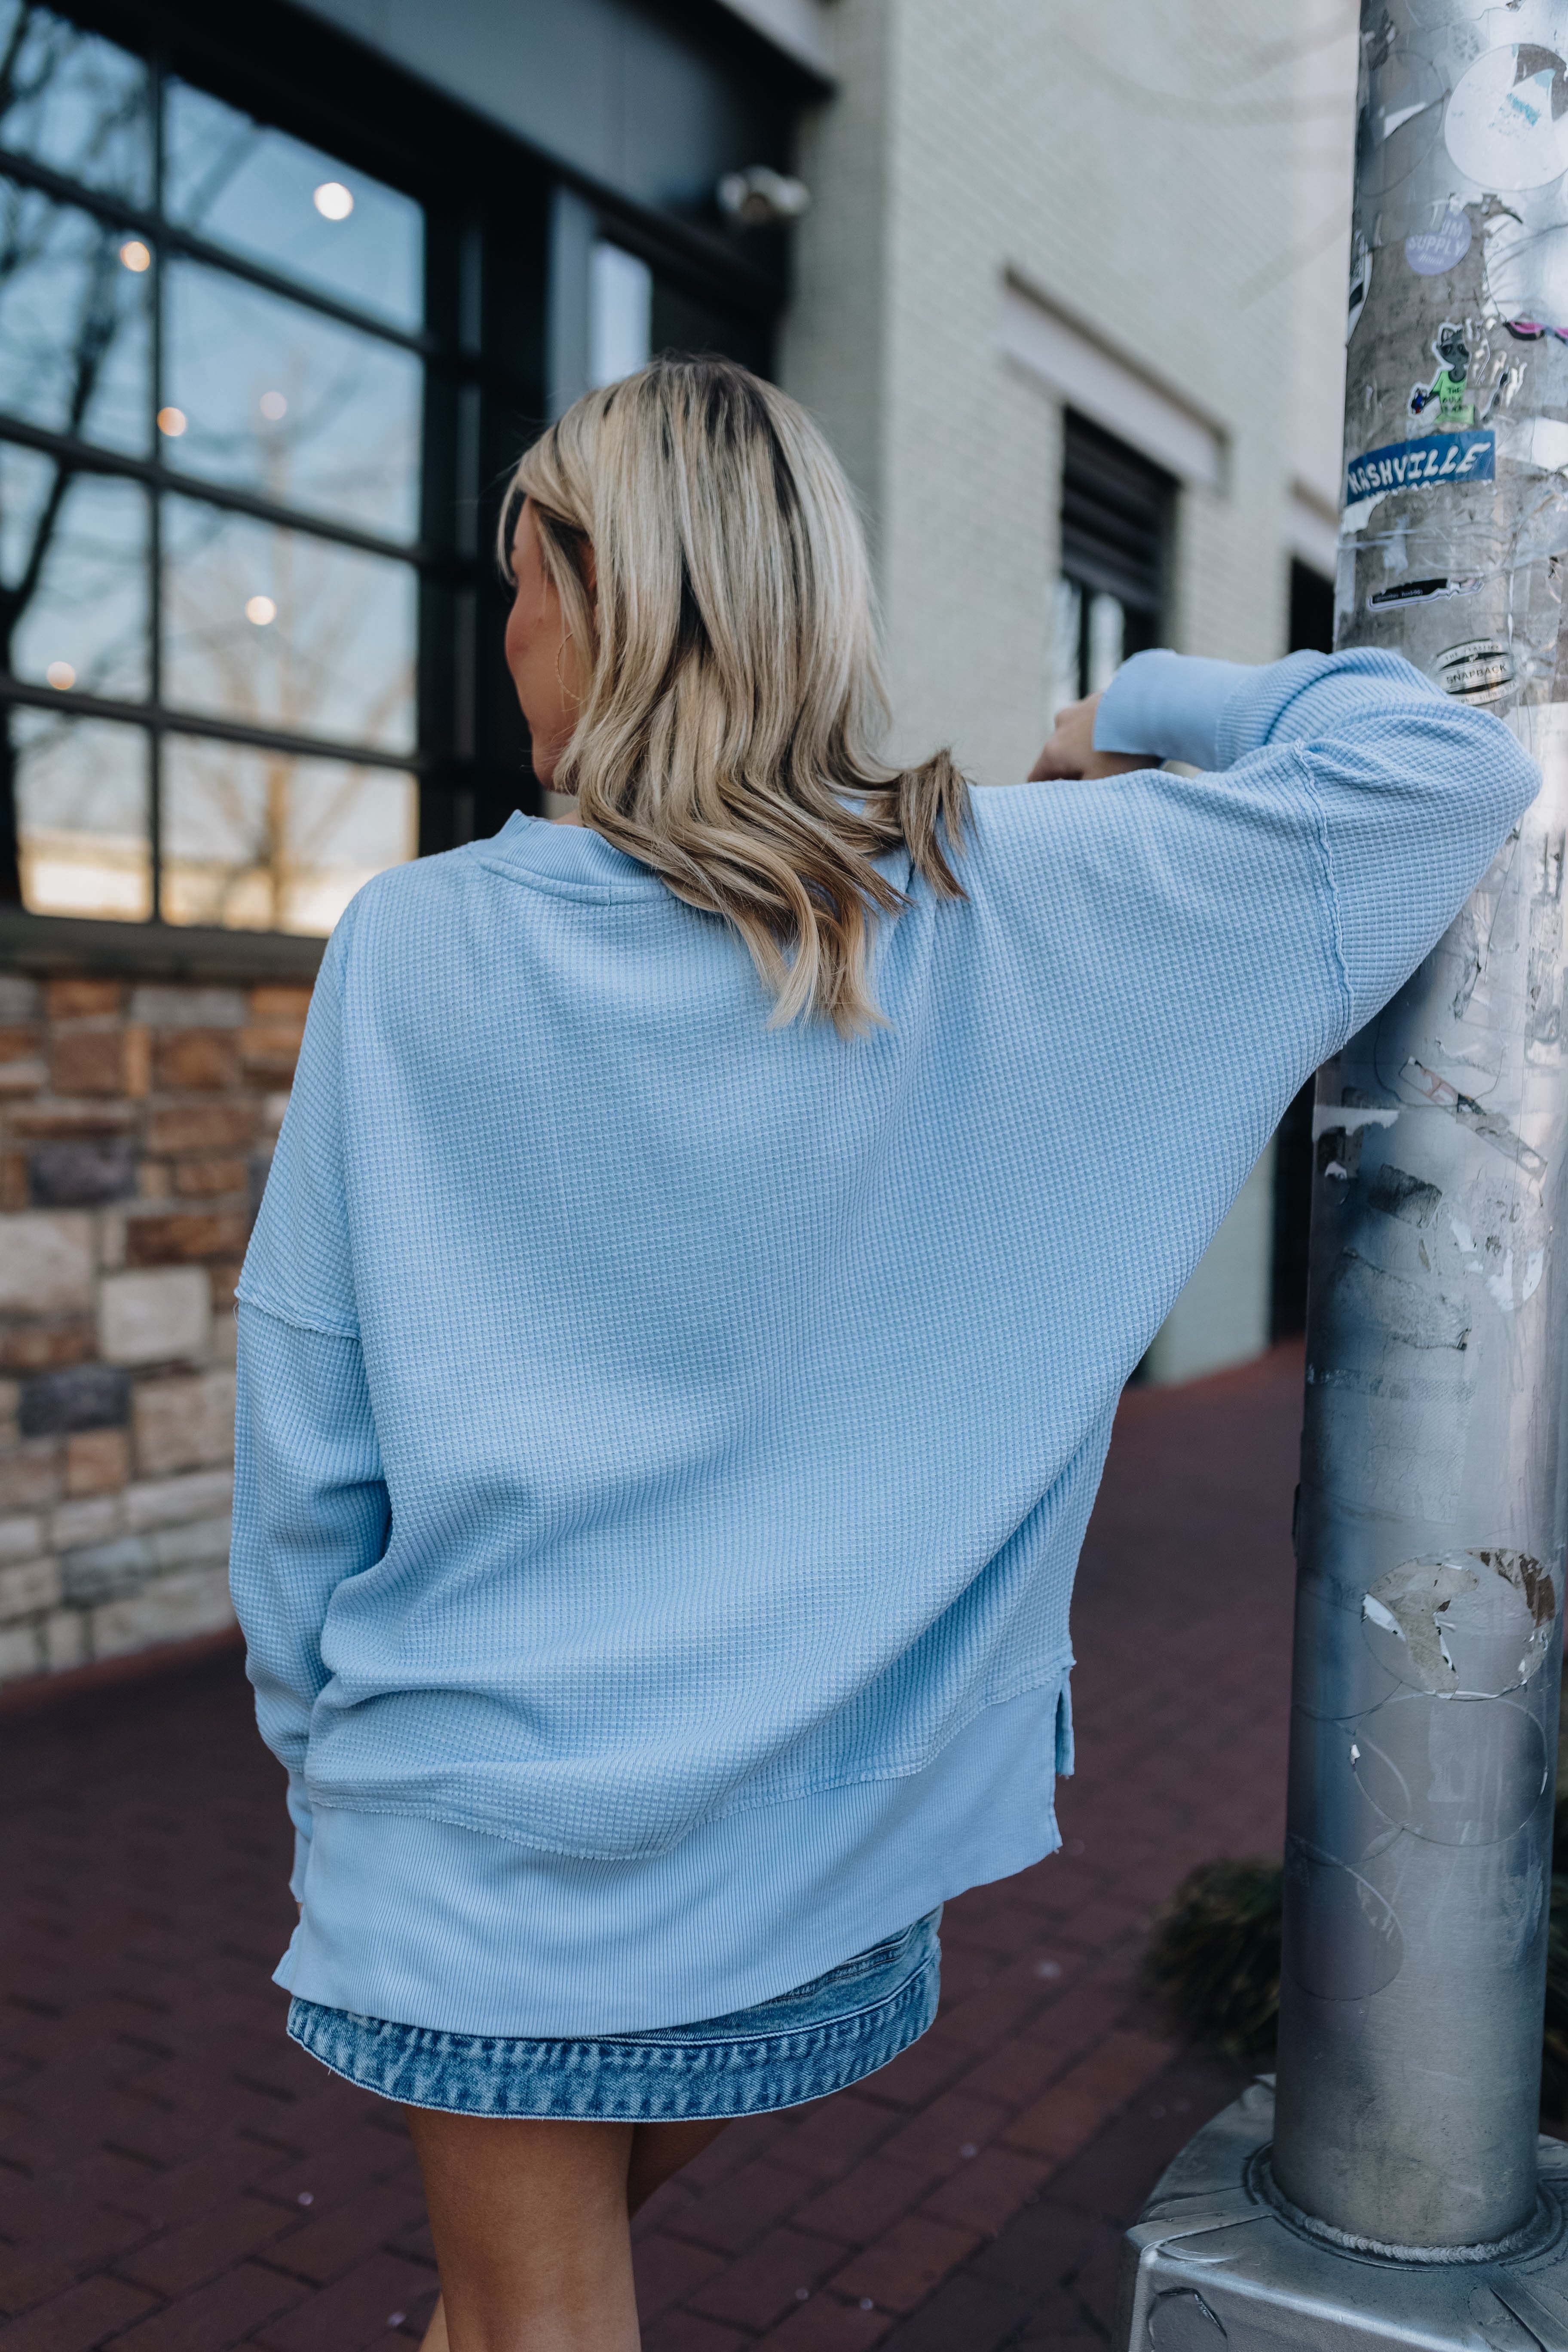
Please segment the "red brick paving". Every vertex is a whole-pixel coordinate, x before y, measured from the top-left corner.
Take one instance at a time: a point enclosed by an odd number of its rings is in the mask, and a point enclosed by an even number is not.
[[[647,2352],[1001,2352],[1002,2347],[1104,2345],[1113,2325],[1119,2231],[1193,2126],[1234,2094],[1243,2071],[1178,2050],[1133,1988],[1136,1957],[1152,1912],[1191,1864],[1215,1853],[1278,1850],[1281,1831],[1291,1581],[1289,1533],[1301,1374],[1300,1350],[1284,1349],[1247,1371],[1125,1400],[1073,1610],[1079,1773],[1059,1796],[1066,1853],[948,1907],[942,2010],[931,2034],[882,2074],[830,2103],[735,2126],[640,2215],[635,2231]],[[108,1693],[8,1725],[0,1746],[5,1906],[0,2022],[0,2352],[339,2352],[418,2337],[437,2291],[416,2166],[396,2112],[329,2076],[281,2037],[283,1999],[267,1980],[289,1924],[280,1777],[255,1738],[237,1664],[219,1658],[180,1678]]]

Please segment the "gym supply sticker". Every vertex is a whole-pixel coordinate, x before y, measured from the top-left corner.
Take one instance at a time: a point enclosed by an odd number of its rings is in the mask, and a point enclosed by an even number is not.
[[[1390,445],[1364,453],[1347,464],[1346,501],[1348,505],[1392,489],[1444,482],[1492,480],[1495,477],[1495,436],[1490,430],[1429,434],[1415,440]]]

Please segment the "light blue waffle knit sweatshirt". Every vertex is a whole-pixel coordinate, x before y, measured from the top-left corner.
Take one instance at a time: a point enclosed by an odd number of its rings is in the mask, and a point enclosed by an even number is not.
[[[1026,1866],[1055,1845],[1052,1776],[1068,1756],[1068,1597],[1120,1392],[1298,1087],[1394,992],[1457,911],[1538,781],[1502,724],[1449,701],[1394,656],[1363,653],[1247,670],[1150,654],[1129,664],[1100,707],[1100,743],[1218,772],[979,790],[962,867],[967,903],[937,902],[900,856],[884,861],[912,903],[879,933],[874,982],[889,1026],[850,1044],[818,1021],[770,1029],[768,1000],[736,940],[595,835],[514,817],[496,838],[383,874],[353,901],[326,950],[291,1100],[241,1284],[234,1585],[264,1736],[289,1769],[304,1915],[279,1979],[312,2001],[470,2033],[591,2035],[722,2015],[806,1980],[970,1885]]]

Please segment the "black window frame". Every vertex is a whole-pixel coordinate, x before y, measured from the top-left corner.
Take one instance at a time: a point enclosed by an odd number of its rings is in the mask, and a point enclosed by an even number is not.
[[[1123,657],[1159,644],[1167,629],[1178,483],[1169,472],[1070,406],[1063,411],[1059,575],[1079,591],[1077,671],[1079,692],[1089,691],[1091,599],[1106,593],[1121,602],[1124,616]]]
[[[21,908],[15,809],[0,807],[0,951],[15,961],[29,950],[179,971],[234,963],[312,968],[324,942],[315,935],[166,923],[159,914],[160,814],[156,781],[163,742],[174,733],[413,774],[418,787],[418,856],[491,835],[516,808],[537,814],[542,801],[502,651],[507,599],[492,545],[507,478],[547,420],[552,202],[563,188],[590,205],[600,234],[637,252],[668,282],[735,320],[748,357],[771,359],[784,289],[783,255],[771,236],[744,250],[703,222],[640,212],[291,6],[257,0],[242,37],[194,5],[157,0],[55,0],[50,12],[139,56],[149,70],[156,137],[165,81],[176,77],[414,199],[426,214],[425,326],[405,331],[184,230],[151,207],[87,187],[0,147],[0,172],[140,236],[153,251],[158,317],[166,258],[187,257],[419,355],[426,368],[419,535],[397,542],[173,467],[47,432],[5,415],[0,436],[36,448],[72,471],[135,479],[148,489],[153,517],[149,559],[153,599],[161,593],[157,508],[168,491],[415,567],[419,579],[416,742],[401,752],[333,741],[170,708],[162,698],[158,604],[149,613],[153,667],[147,700],[126,702],[0,676],[0,701],[138,726],[152,745],[153,912],[145,920],[34,913]]]

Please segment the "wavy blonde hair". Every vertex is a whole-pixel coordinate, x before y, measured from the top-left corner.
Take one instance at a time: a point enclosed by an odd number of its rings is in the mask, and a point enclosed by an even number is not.
[[[849,488],[823,436],[796,403],[734,362],[706,358],[662,358],[632,377],[581,397],[529,450],[514,474],[500,526],[503,570],[521,499],[531,500],[543,563],[558,592],[587,684],[555,783],[575,794],[582,821],[658,875],[678,898],[733,924],[776,1000],[774,1024],[816,1012],[848,1036],[883,1020],[868,987],[868,951],[877,917],[893,915],[908,900],[871,860],[903,845],[915,870],[943,898],[964,896],[949,858],[963,845],[968,787],[947,751],[900,772],[876,756],[875,737],[887,719],[865,546]]]

